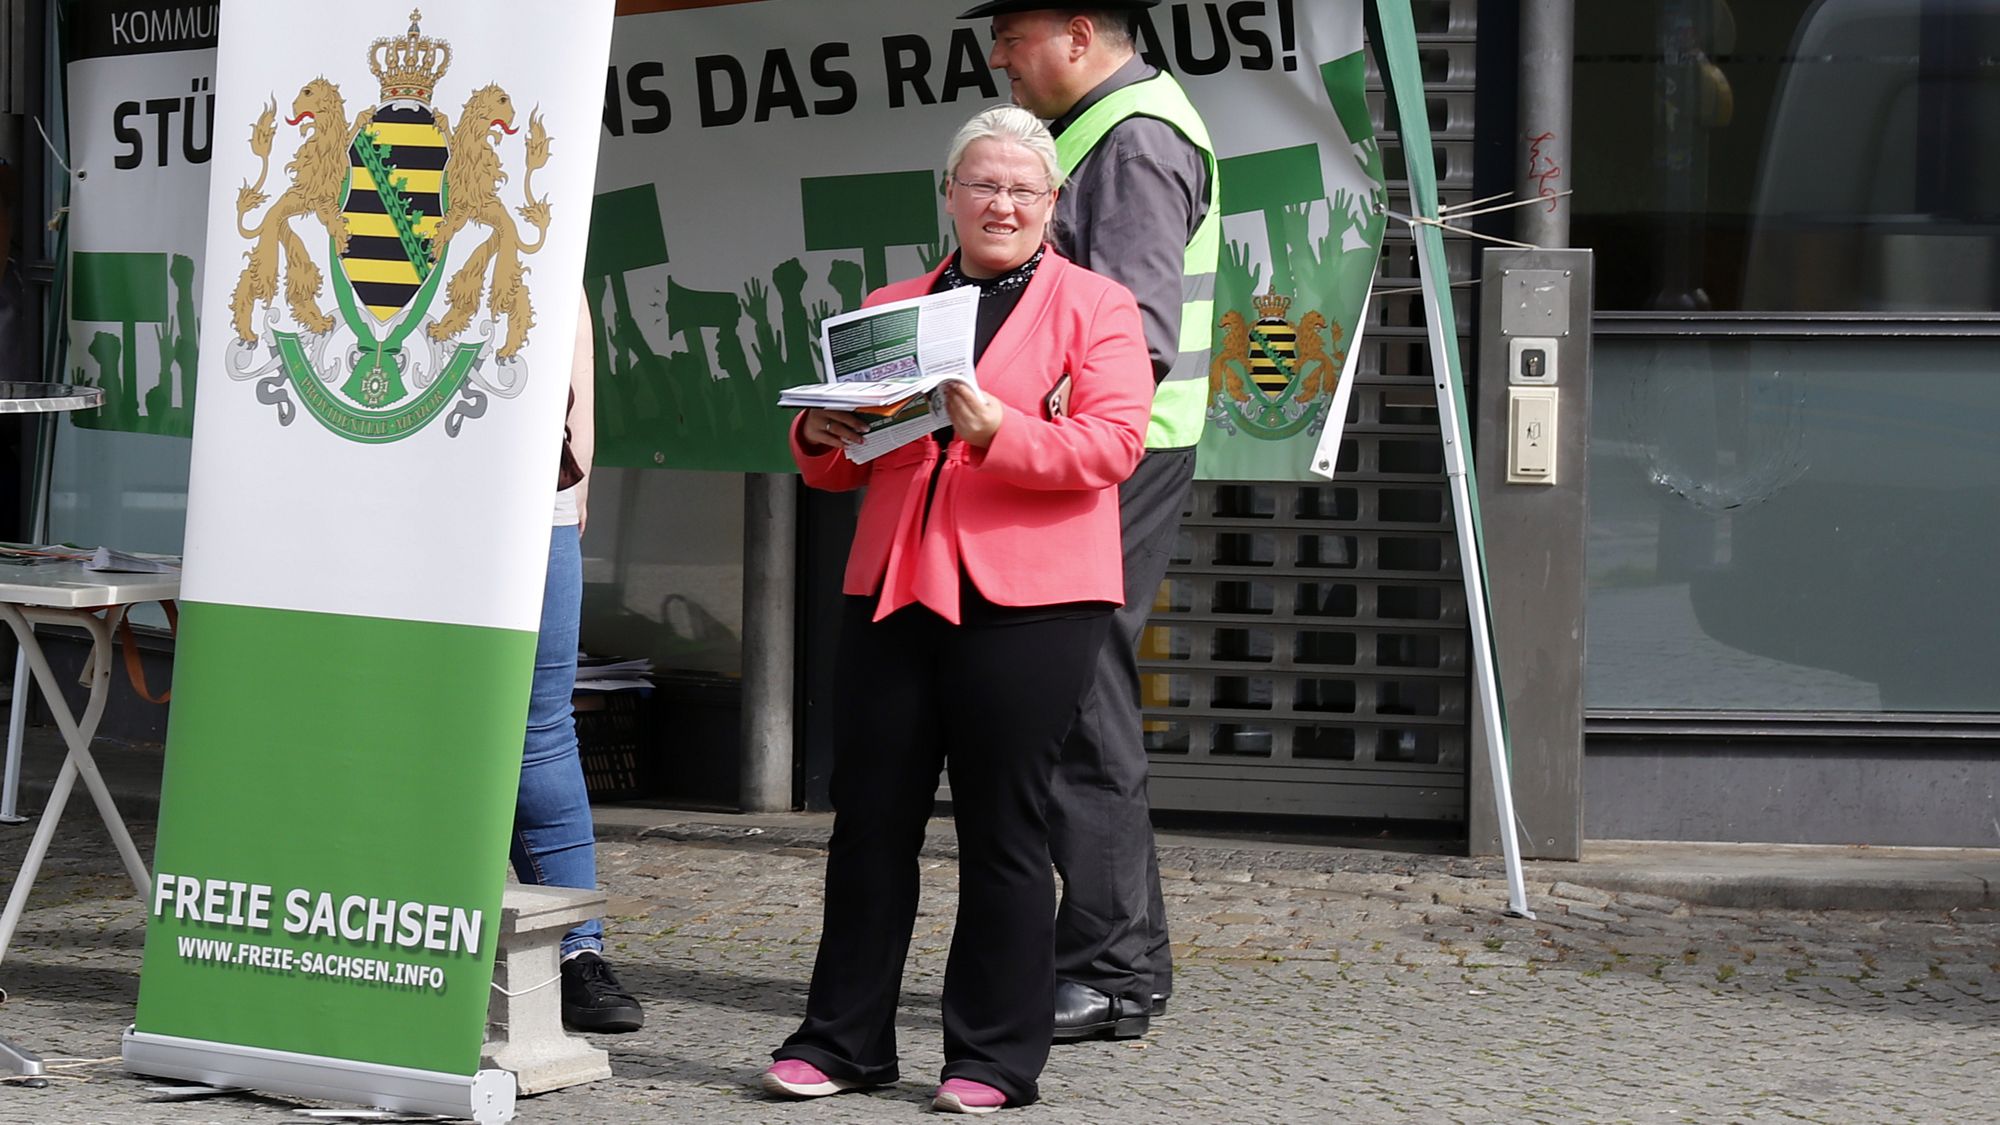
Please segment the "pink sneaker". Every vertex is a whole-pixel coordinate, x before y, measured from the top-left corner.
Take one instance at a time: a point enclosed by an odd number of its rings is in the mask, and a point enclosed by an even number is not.
[[[865,1084],[857,1081],[833,1078],[805,1061],[794,1059],[783,1059],[775,1062],[761,1074],[761,1085],[769,1093],[785,1097],[804,1099],[822,1097],[860,1088]]]
[[[949,1113],[982,1114],[995,1112],[1007,1104],[1006,1094],[994,1087],[971,1080],[952,1078],[944,1081],[935,1094],[932,1107],[936,1111]]]

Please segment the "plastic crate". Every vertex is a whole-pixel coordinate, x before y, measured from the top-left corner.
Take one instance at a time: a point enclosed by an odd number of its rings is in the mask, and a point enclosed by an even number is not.
[[[588,794],[595,801],[635,800],[657,796],[659,782],[654,719],[654,691],[634,688],[611,691],[577,691],[572,695],[579,751]]]
[[[678,805],[735,809],[740,792],[742,691],[739,679],[692,672],[671,670],[653,675],[662,727],[658,744],[662,769],[658,795]]]

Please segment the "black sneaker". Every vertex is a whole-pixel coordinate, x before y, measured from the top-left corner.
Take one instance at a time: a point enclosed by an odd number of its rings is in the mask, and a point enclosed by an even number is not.
[[[637,1000],[623,988],[607,962],[595,952],[586,950],[561,962],[562,1017],[566,1025],[575,1030],[594,1032],[629,1032],[638,1030],[643,1024],[643,1011]]]

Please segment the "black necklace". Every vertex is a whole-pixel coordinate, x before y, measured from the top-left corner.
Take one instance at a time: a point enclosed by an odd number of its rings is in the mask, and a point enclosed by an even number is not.
[[[1025,287],[1032,278],[1044,255],[1046,247],[1038,247],[1034,254],[1020,266],[991,278],[970,278],[960,270],[960,256],[955,254],[940,276],[937,291],[943,291],[966,285],[976,286],[983,296],[1014,291]]]

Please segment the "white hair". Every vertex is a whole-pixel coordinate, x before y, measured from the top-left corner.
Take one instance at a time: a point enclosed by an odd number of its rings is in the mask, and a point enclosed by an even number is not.
[[[1019,145],[1040,158],[1047,171],[1049,190],[1059,188],[1064,180],[1054,139],[1045,124],[1028,110],[1011,104],[992,107],[977,114],[957,132],[948,150],[946,165],[946,176],[954,176],[971,144],[977,141],[991,139]]]

